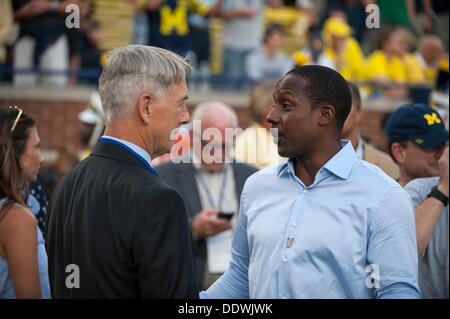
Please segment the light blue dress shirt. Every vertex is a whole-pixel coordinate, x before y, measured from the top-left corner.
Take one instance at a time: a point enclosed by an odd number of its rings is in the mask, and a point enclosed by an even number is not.
[[[200,298],[419,298],[418,277],[418,261],[413,210],[407,195],[399,185],[374,165],[358,159],[349,141],[343,141],[341,150],[318,171],[313,184],[307,187],[295,174],[294,164],[292,160],[259,171],[247,180],[241,198],[240,211],[232,248],[232,257],[229,270],[205,292],[200,293]]]
[[[151,157],[147,151],[140,147],[132,143],[125,140],[106,135],[103,135],[102,138],[107,139],[109,139],[120,143],[129,147],[130,148],[144,159],[150,166],[151,168],[151,161],[152,161]]]

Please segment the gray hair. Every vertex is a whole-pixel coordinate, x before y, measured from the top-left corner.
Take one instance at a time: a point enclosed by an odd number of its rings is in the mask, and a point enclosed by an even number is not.
[[[131,114],[139,96],[146,90],[154,94],[156,98],[162,96],[169,87],[174,84],[179,84],[183,82],[191,71],[191,67],[185,59],[169,51],[155,47],[140,45],[130,45],[125,47],[114,49],[110,52],[99,81],[99,91],[103,108],[105,115],[105,121],[108,125],[114,118],[126,118]]]
[[[203,119],[207,112],[223,111],[226,115],[230,122],[233,127],[234,128],[238,127],[238,119],[237,115],[233,109],[229,106],[223,103],[219,102],[206,102],[197,106],[193,113],[191,117],[192,121],[198,121]]]

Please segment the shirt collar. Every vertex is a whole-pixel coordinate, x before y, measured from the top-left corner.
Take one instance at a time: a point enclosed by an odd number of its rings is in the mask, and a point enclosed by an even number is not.
[[[151,166],[151,161],[152,161],[151,157],[147,151],[140,147],[128,141],[117,138],[111,136],[105,135],[103,135],[102,138],[104,138],[116,141],[125,145],[129,147],[130,148],[147,161],[150,166]]]
[[[354,165],[358,160],[357,156],[350,141],[346,140],[341,140],[341,150],[332,157],[319,171],[319,172],[324,168],[333,174],[343,179],[347,179]],[[289,174],[295,175],[294,163],[295,159],[289,159],[288,161],[281,164],[277,170],[276,174],[277,178],[286,173],[291,173]]]

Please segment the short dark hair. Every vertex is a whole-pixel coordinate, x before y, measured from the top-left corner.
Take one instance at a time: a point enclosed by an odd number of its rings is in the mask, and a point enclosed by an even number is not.
[[[263,43],[266,43],[268,39],[272,34],[277,33],[285,34],[285,32],[282,26],[278,24],[272,24],[268,26],[264,33],[263,39]]]
[[[360,111],[361,107],[362,101],[360,92],[359,87],[355,84],[351,82],[349,82],[349,86],[351,93],[352,97],[352,101],[358,111],[359,109]]]
[[[336,114],[336,122],[339,129],[343,128],[344,123],[348,116],[351,110],[352,100],[351,92],[348,83],[339,73],[332,69],[327,67],[316,65],[308,65],[301,67],[297,67],[287,73],[289,75],[300,77],[306,80],[306,84],[303,91],[309,100],[313,108],[322,105],[330,105],[334,107]]]

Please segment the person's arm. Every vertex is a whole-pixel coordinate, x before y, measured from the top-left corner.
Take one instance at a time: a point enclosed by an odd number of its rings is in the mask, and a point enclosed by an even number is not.
[[[444,204],[436,198],[430,197],[417,207],[415,212],[417,243],[419,255],[423,256],[429,241],[432,235],[434,227],[444,210]],[[439,161],[440,169],[440,181],[437,189],[449,198],[449,149],[448,146]]]
[[[406,2],[406,7],[409,21],[410,25],[414,23],[415,20],[416,22],[417,16],[417,12],[415,0],[405,0]]]
[[[435,14],[433,9],[432,2],[431,0],[422,0],[422,5],[424,12],[423,25],[424,31],[431,31],[433,27],[433,21]]]
[[[56,1],[50,0],[34,0],[27,3],[22,7],[18,10],[17,10],[15,14],[15,18],[19,20],[28,19],[49,12],[53,12],[57,13],[61,15],[67,15],[66,7],[70,4],[84,5],[81,3],[79,3],[75,0]]]
[[[18,205],[14,205],[6,214],[1,221],[0,242],[8,263],[9,274],[15,290],[16,298],[35,299],[40,299],[41,297],[37,250],[37,229],[36,220],[34,216],[24,208]]]
[[[1,2],[0,3],[0,11],[3,11],[0,15],[1,16],[0,23],[0,46],[7,40],[12,28],[13,24],[13,13],[10,1],[3,1]]]
[[[216,0],[216,1],[212,6],[209,11],[207,15],[207,17],[219,17],[221,12],[221,9],[223,4],[223,0]]]
[[[140,289],[140,298],[154,298],[158,299],[167,298],[183,299],[188,298],[198,298],[193,252],[192,237],[189,230],[187,215],[181,197],[173,189],[163,189],[157,192],[152,190],[153,196],[147,195],[146,203],[143,207],[133,238],[133,254],[137,270],[137,277]]]
[[[249,299],[249,285],[248,272],[250,257],[247,236],[246,196],[245,187],[244,188],[241,198],[240,208],[237,225],[236,225],[232,247],[232,253],[229,270],[222,275],[208,290],[200,293],[200,299]]]
[[[223,5],[220,6],[216,8],[218,8],[217,15],[218,16],[225,20],[231,20],[239,18],[247,18],[252,17],[257,13],[257,9],[253,7],[245,7],[227,10],[223,10]]]
[[[32,17],[33,17],[33,7],[32,2],[28,2],[19,8],[15,7],[14,10],[14,18],[19,21],[28,19]]]
[[[149,11],[156,11],[160,6],[162,2],[162,0],[148,0],[148,1],[146,5],[146,9]]]
[[[369,212],[369,218],[367,260],[367,264],[372,266],[372,274],[375,280],[370,287],[372,287],[374,297],[378,299],[415,299],[421,297],[420,291],[418,287],[418,262],[413,209],[409,200],[408,196],[404,190],[396,186],[387,190],[372,211]]]

